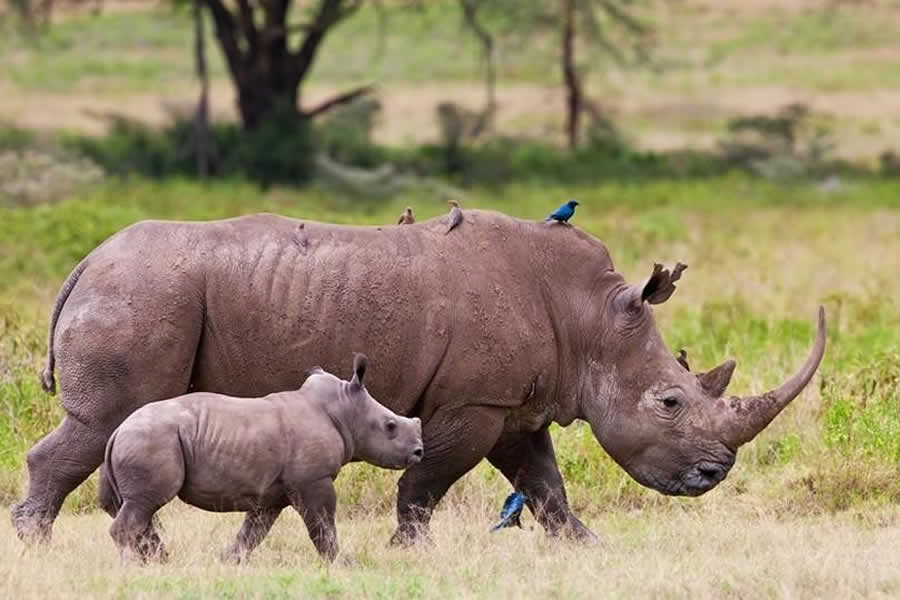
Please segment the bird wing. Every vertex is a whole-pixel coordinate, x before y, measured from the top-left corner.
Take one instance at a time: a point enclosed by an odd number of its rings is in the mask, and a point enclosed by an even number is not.
[[[553,213],[550,214],[549,218],[554,219],[563,219],[568,218],[569,214],[569,207],[564,204],[556,209]]]
[[[406,216],[405,214],[404,214],[400,216],[397,222],[398,225],[404,223]]]
[[[448,225],[447,232],[448,233],[462,222],[463,216],[461,209],[457,207],[453,207],[450,212],[449,217],[449,221]]]

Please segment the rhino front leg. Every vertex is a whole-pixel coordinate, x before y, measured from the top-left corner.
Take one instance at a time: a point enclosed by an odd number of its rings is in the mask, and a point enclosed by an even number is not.
[[[408,545],[414,542],[422,535],[428,536],[428,527],[434,507],[457,480],[479,463],[496,443],[502,430],[504,417],[503,409],[487,406],[469,406],[461,408],[438,410],[423,428],[424,456],[422,461],[407,470],[399,480],[397,506],[398,527],[391,539],[391,545]]]
[[[547,427],[535,432],[504,434],[487,456],[490,463],[501,471],[514,487],[528,497],[527,505],[548,534],[552,536],[562,535],[580,539],[595,539],[594,534],[572,513],[568,504],[564,484],[557,465],[551,438]]]
[[[268,508],[266,509],[256,509],[247,512],[242,526],[232,544],[225,551],[222,556],[223,561],[239,563],[247,559],[249,555],[262,541],[268,534],[283,508]]]
[[[336,497],[332,478],[325,478],[320,480],[303,485],[301,489],[291,493],[291,503],[304,520],[311,540],[321,556],[329,562],[335,561],[338,551],[338,544],[335,523]]]

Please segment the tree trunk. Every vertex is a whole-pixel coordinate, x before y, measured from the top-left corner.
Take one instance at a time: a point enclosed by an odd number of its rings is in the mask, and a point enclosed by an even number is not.
[[[193,4],[195,32],[195,64],[197,76],[201,85],[201,91],[195,113],[195,145],[197,160],[198,175],[202,178],[209,176],[210,164],[211,151],[209,135],[209,103],[208,99],[209,91],[209,81],[205,50],[205,38],[201,0],[194,0]]]
[[[562,40],[562,69],[567,92],[566,105],[567,113],[566,128],[569,148],[574,150],[578,145],[580,115],[582,110],[583,96],[581,86],[575,64],[575,51],[574,47],[575,37],[575,21],[576,0],[562,0],[563,17]]]
[[[286,88],[282,85],[269,80],[262,74],[255,70],[251,70],[238,83],[236,79],[236,85],[238,89],[238,107],[244,129],[249,131],[257,128],[279,107],[292,107],[300,118],[301,114],[297,107],[297,86]]]

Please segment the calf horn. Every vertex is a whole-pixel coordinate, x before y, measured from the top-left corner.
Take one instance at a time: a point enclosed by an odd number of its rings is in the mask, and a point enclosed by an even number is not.
[[[801,392],[811,379],[819,365],[824,353],[826,337],[824,308],[820,305],[818,313],[817,335],[811,351],[803,367],[779,387],[760,396],[732,397],[726,401],[723,409],[725,413],[723,426],[725,441],[735,448],[750,441],[759,433]]]

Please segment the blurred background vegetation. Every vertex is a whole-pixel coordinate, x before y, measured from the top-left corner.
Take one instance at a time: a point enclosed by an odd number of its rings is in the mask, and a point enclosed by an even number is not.
[[[49,310],[62,280],[79,259],[119,228],[143,218],[209,219],[263,211],[345,223],[393,223],[405,204],[414,206],[420,220],[443,213],[447,196],[461,197],[465,206],[497,209],[519,217],[539,219],[569,196],[582,201],[575,222],[607,243],[617,266],[631,282],[645,277],[652,262],[683,260],[692,266],[674,298],[657,312],[670,348],[685,347],[699,369],[733,356],[740,362],[732,388],[739,393],[763,391],[794,369],[810,342],[815,304],[825,303],[830,329],[828,353],[816,382],[760,438],[741,451],[736,470],[714,494],[724,498],[751,496],[775,512],[819,513],[900,501],[900,185],[900,40],[900,6],[891,1],[777,0],[272,0],[122,1],[15,0],[0,13],[0,450],[0,504],[18,496],[25,450],[60,421],[62,409],[38,387]],[[701,510],[705,500],[672,500],[639,487],[604,455],[585,427],[553,431],[573,502],[582,515],[620,509]],[[341,502],[389,511],[396,474],[353,465],[342,476]],[[474,484],[501,495],[506,485],[484,464],[451,497],[459,501]],[[93,507],[93,482],[72,496],[68,508]]]

